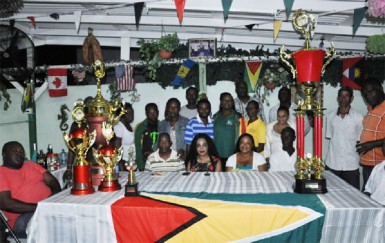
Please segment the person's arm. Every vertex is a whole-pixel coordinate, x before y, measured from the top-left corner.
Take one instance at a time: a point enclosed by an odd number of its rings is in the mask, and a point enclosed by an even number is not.
[[[267,164],[265,163],[261,165],[258,165],[258,171],[261,171],[259,172],[263,171],[267,171]]]
[[[187,164],[187,170],[186,171],[190,172],[191,170],[191,162],[190,160]]]
[[[46,171],[43,175],[44,183],[51,189],[52,195],[57,193],[61,191],[61,189],[60,185],[58,181],[50,172]]]
[[[177,154],[179,158],[180,159],[184,161],[186,160],[186,159],[185,155],[186,157],[185,150],[181,149],[177,151]]]
[[[134,137],[136,160],[135,160],[139,170],[144,170],[144,164],[143,157],[142,146],[141,141],[142,143],[142,138],[143,128],[142,123],[140,123],[135,127]]]
[[[11,193],[10,191],[4,191],[0,192],[0,209],[9,212],[13,213],[22,214],[32,212],[36,210],[37,204],[33,203],[28,203],[12,198]]]
[[[215,173],[216,172],[222,172],[222,163],[220,159],[218,158],[216,165]]]
[[[378,139],[380,140],[375,140],[369,141],[362,143],[360,143],[356,145],[356,149],[357,153],[362,154],[364,154],[373,149],[377,147],[380,147],[384,145],[384,139]]]
[[[264,151],[264,149],[265,143],[259,143],[257,148],[256,146],[256,152],[260,153]]]

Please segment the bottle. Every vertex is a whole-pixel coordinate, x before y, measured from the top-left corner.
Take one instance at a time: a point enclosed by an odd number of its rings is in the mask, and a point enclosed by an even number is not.
[[[48,170],[50,170],[51,164],[51,160],[53,152],[53,149],[51,144],[49,144],[47,150],[47,154],[46,152],[44,167]]]
[[[60,154],[60,162],[61,166],[63,166],[67,164],[67,155],[64,149],[63,148]]]
[[[44,155],[43,150],[40,150],[39,154],[37,156],[37,163],[43,167],[45,167],[45,153]]]
[[[37,150],[37,146],[35,142],[33,146],[33,151],[31,159],[33,162],[37,162],[37,154],[38,156]]]

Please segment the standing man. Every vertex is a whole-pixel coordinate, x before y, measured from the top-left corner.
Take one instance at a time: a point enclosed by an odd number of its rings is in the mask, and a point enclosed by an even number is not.
[[[255,100],[259,104],[259,108],[258,115],[262,120],[262,121],[266,122],[266,118],[265,115],[263,105],[259,100],[257,97],[250,97],[248,93],[248,89],[247,84],[243,81],[237,81],[235,85],[237,96],[234,101],[236,111],[240,113],[245,119],[249,118],[247,113],[246,108],[248,104],[251,100]]]
[[[160,133],[158,141],[158,148],[154,153],[150,154],[147,160],[145,169],[148,171],[157,172],[172,172],[185,171],[185,165],[184,160],[180,158],[180,157],[175,150],[171,148],[172,142],[169,133]]]
[[[330,171],[351,185],[359,189],[360,182],[359,165],[360,158],[358,153],[355,150],[355,146],[360,138],[362,127],[363,116],[351,107],[351,104],[354,98],[353,91],[350,87],[344,86],[339,89],[337,99],[339,107],[330,113],[326,118],[326,138],[330,139],[328,154],[325,161],[326,169]]]
[[[186,145],[184,140],[186,127],[189,121],[189,119],[185,117],[179,115],[181,107],[180,101],[176,98],[170,98],[166,104],[165,115],[165,119],[160,122],[158,128],[159,134],[164,132],[169,133],[172,144],[172,150],[173,148],[184,161],[185,158],[185,153]]]
[[[197,114],[197,105],[198,93],[198,89],[194,87],[189,87],[186,91],[186,93],[187,105],[183,106],[180,111],[180,115],[189,119],[190,119],[196,116]]]
[[[134,138],[136,159],[136,163],[140,171],[143,171],[145,167],[145,162],[147,158],[154,150],[154,146],[156,143],[158,136],[158,117],[159,113],[157,105],[154,103],[148,103],[145,107],[146,119],[141,122],[135,127]]]
[[[278,99],[280,103],[272,107],[269,112],[269,123],[271,123],[277,121],[277,112],[279,107],[282,106],[287,107],[289,110],[289,119],[290,123],[295,124],[296,124],[296,111],[295,111],[298,107],[296,104],[291,102],[291,92],[289,88],[287,87],[282,87],[279,91],[278,95]],[[310,126],[309,121],[307,116],[305,116],[304,123],[304,132],[305,136],[310,130]]]
[[[186,153],[188,153],[189,148],[192,141],[195,136],[200,133],[204,133],[211,137],[213,140],[214,136],[214,125],[213,121],[210,117],[211,111],[211,103],[206,99],[202,99],[198,101],[198,115],[192,118],[188,123],[186,128],[185,137],[186,149]]]
[[[361,91],[363,97],[368,106],[368,113],[364,116],[363,123],[363,130],[361,135],[360,142],[356,147],[358,152],[361,156],[360,164],[363,166],[363,181],[364,179],[363,189],[364,189],[367,181],[374,167],[375,166],[385,160],[384,154],[381,148],[384,143],[385,133],[385,94],[381,83],[379,80],[372,78],[368,78],[363,84]]]
[[[31,161],[24,162],[25,158],[25,152],[23,147],[19,142],[14,141],[4,144],[2,151],[3,161],[3,166],[0,166],[0,209],[3,210],[9,221],[8,222],[18,238],[27,238],[26,232],[26,228],[37,207],[38,202],[45,199],[50,196],[61,191],[60,185],[57,179],[49,172],[38,164]]]

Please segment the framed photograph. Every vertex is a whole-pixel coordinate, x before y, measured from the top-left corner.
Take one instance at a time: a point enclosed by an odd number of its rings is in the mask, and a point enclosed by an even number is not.
[[[189,58],[193,59],[207,57],[215,57],[216,55],[217,43],[216,38],[193,38],[188,40],[189,54]]]

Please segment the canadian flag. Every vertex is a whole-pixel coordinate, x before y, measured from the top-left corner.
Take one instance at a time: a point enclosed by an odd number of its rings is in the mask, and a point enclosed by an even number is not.
[[[54,97],[67,96],[67,69],[65,68],[49,68],[48,71],[48,83],[49,95],[50,97]]]

